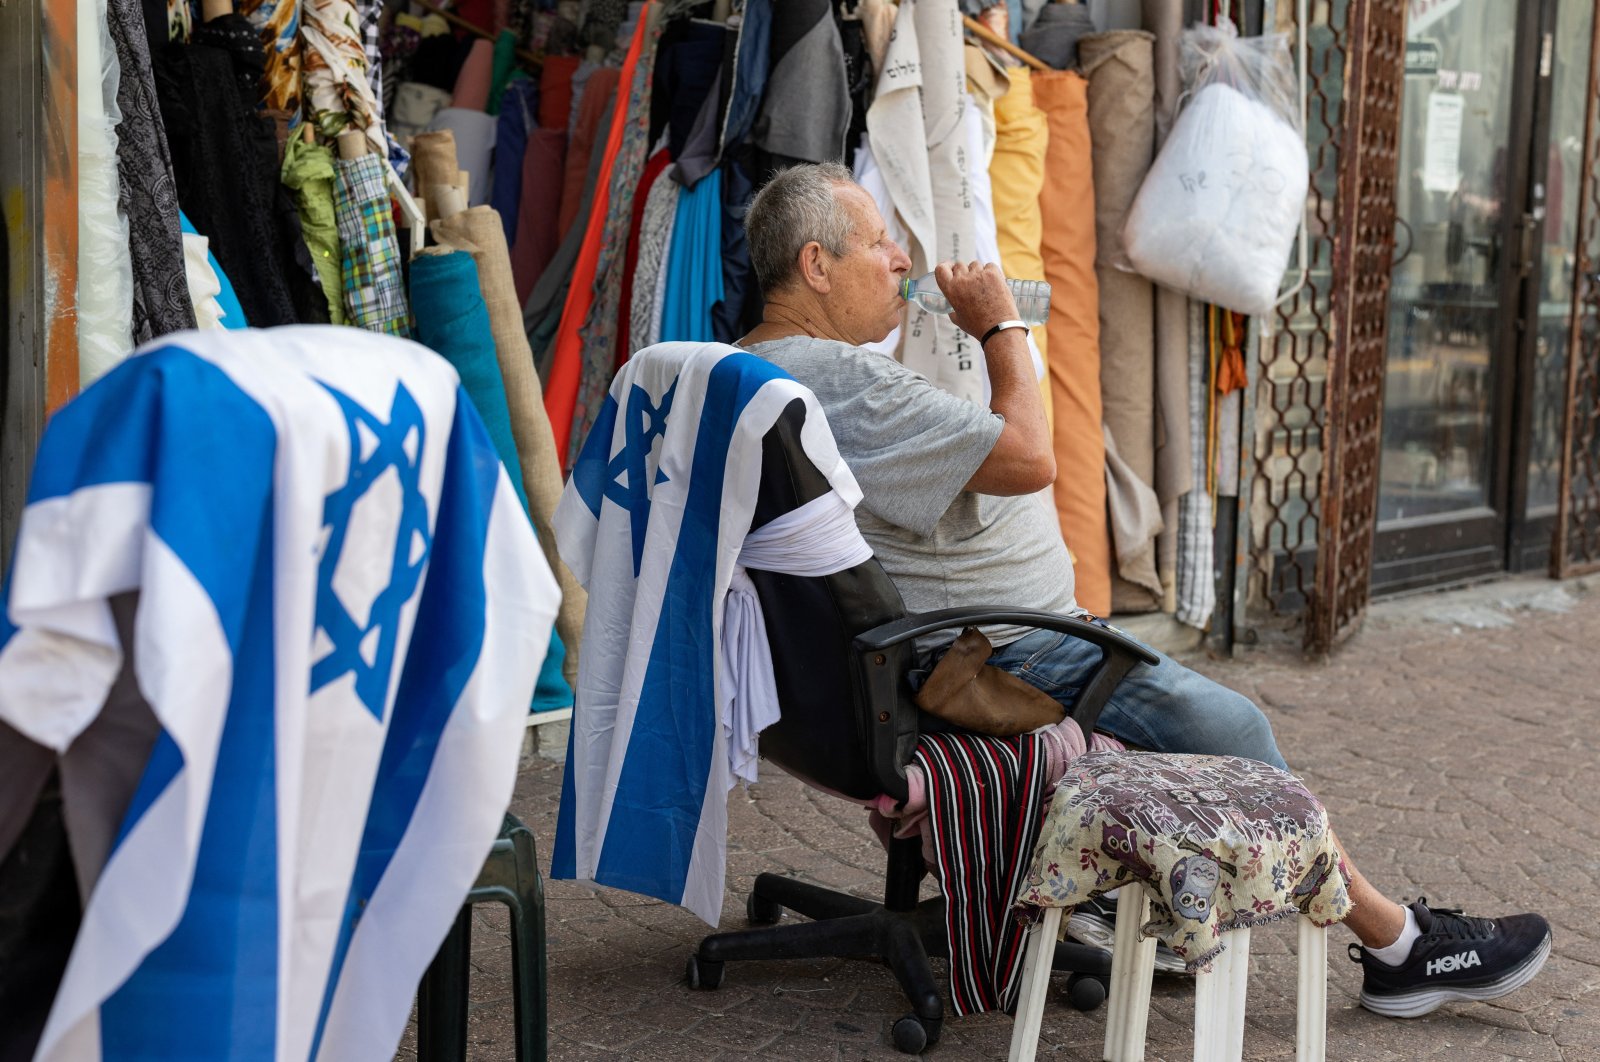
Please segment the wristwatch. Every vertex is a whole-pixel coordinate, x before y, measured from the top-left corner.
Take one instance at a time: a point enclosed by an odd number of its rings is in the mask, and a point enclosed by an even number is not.
[[[1022,320],[1011,319],[1001,321],[989,329],[980,339],[980,347],[986,349],[987,342],[997,334],[1005,330],[1014,329],[1022,329],[1026,330],[1028,326]]]

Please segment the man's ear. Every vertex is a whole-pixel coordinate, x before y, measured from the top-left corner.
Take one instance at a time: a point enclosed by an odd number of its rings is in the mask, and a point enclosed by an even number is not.
[[[799,271],[802,282],[810,289],[818,294],[827,294],[831,289],[829,270],[830,263],[822,246],[818,241],[810,241],[801,248],[799,258]]]

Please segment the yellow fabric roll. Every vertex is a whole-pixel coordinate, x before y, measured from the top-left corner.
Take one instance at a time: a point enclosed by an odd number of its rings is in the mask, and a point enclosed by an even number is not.
[[[1040,208],[1040,249],[1045,279],[1052,284],[1052,311],[1046,328],[1049,338],[1048,376],[1051,382],[1054,417],[1052,431],[1058,471],[1053,491],[1063,537],[1074,559],[1077,601],[1083,608],[1103,617],[1111,612],[1111,548],[1108,528],[1100,376],[1099,288],[1095,270],[1095,212],[1087,103],[1087,82],[1075,72],[1033,72],[1031,88],[1037,105],[1047,118],[1048,130]],[[1015,71],[1011,95],[1019,93]]]
[[[989,169],[1002,267],[1008,277],[1020,279],[1047,279],[1041,252],[1042,228],[1040,196],[1044,186],[1044,168],[1049,139],[1048,119],[1035,104],[1029,68],[1020,67],[1010,71],[1010,90],[993,101],[996,137]],[[1048,327],[1033,328],[1034,338],[1048,371],[1040,384],[1048,420],[1054,424],[1053,387],[1049,373]]]

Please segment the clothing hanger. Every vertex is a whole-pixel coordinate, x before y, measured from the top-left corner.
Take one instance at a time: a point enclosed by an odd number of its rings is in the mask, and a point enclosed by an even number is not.
[[[1054,69],[1028,52],[1013,44],[970,16],[963,15],[962,20],[965,27],[975,35],[989,44],[999,48],[1016,58],[1032,69],[1042,71],[1048,71]]]

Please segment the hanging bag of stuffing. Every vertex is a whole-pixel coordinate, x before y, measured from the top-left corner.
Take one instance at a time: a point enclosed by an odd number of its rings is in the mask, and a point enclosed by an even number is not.
[[[1294,74],[1286,37],[1278,33],[1241,39],[1231,23],[1186,29],[1180,43],[1186,101],[1124,220],[1122,235],[1128,267],[1150,279],[1199,299],[1247,315],[1266,315],[1274,306],[1305,205],[1309,180],[1307,154],[1299,122]]]

